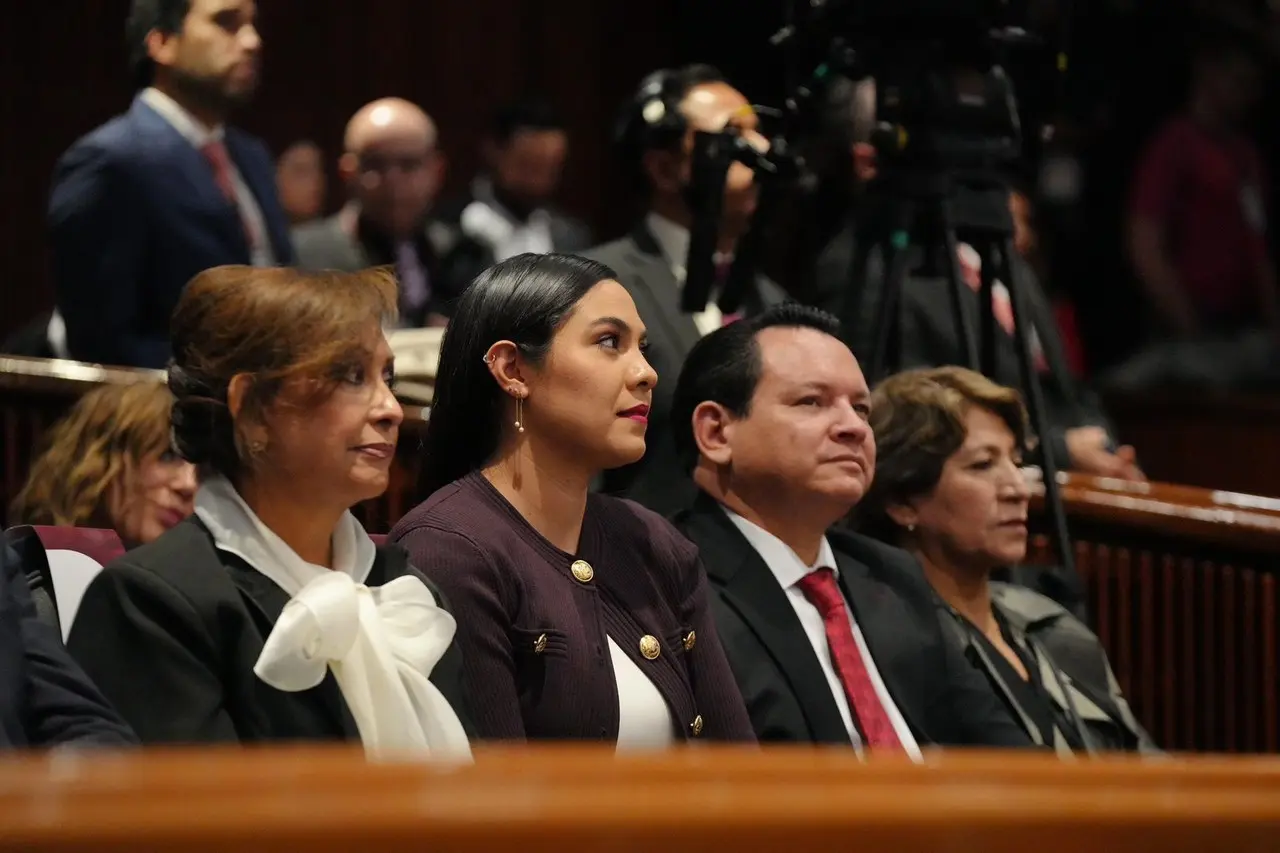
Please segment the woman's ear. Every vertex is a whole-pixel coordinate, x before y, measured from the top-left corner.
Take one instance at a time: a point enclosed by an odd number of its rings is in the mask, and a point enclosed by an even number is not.
[[[915,508],[905,503],[894,502],[887,505],[885,511],[886,515],[896,524],[905,530],[913,530],[918,522],[918,513]]]
[[[254,380],[249,374],[238,374],[233,377],[228,386],[227,397],[227,404],[235,430],[250,447],[265,446],[267,439],[267,429],[260,416],[261,412],[253,412],[247,402],[252,391]]]
[[[519,349],[511,340],[501,340],[491,346],[484,357],[490,373],[504,392],[522,399],[528,396],[529,391],[522,361],[519,356]]]
[[[732,463],[732,418],[722,405],[711,401],[704,401],[695,408],[691,418],[690,426],[699,454],[719,466],[726,466]]]

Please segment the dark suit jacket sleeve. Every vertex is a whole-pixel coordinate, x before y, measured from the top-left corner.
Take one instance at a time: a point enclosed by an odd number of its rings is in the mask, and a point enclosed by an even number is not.
[[[114,153],[96,144],[81,141],[67,151],[55,169],[48,212],[58,308],[66,324],[68,346],[73,357],[82,360],[115,364],[158,366],[164,364],[169,355],[167,342],[138,336],[134,331],[139,286],[145,276],[144,261],[146,234],[145,211],[137,195],[137,188]]]
[[[409,554],[413,565],[436,585],[450,605],[458,625],[455,639],[462,656],[464,693],[480,739],[521,740],[526,738],[517,687],[515,660],[510,631],[513,624],[507,591],[509,582],[473,541],[462,534],[426,527],[410,529],[398,542]]]
[[[215,645],[193,603],[154,574],[125,562],[114,563],[103,570],[88,587],[82,600],[67,644],[71,652],[146,743],[194,743],[235,742],[240,739],[224,704],[224,692]]]
[[[38,617],[17,557],[8,547],[0,544],[0,562],[3,573],[3,586],[0,593],[9,598],[8,607],[0,606],[0,614],[10,612],[17,615],[25,665],[25,695],[21,697],[23,728],[29,744],[37,748],[65,744],[86,745],[124,745],[136,743],[136,738],[68,653],[55,627]]]
[[[695,700],[706,724],[705,737],[716,740],[756,742],[754,728],[719,636],[710,604],[710,586],[695,545],[680,538],[677,557],[684,594],[681,617],[696,633],[692,672]],[[672,536],[679,538],[673,529]]]
[[[962,649],[944,634],[942,644],[946,658],[948,688],[945,692],[945,708],[940,712],[952,716],[955,722],[954,729],[958,735],[958,742],[951,745],[963,745],[1030,748],[1032,743],[1029,737],[1013,719],[997,697],[984,675],[968,661]]]

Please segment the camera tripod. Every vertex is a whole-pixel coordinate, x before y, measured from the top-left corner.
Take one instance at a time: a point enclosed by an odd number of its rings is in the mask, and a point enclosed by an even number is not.
[[[901,367],[901,333],[903,294],[913,262],[921,258],[947,278],[950,310],[966,366],[994,379],[996,372],[996,321],[992,297],[997,279],[1007,288],[1014,321],[1012,335],[1031,425],[1038,437],[1045,498],[1061,568],[1071,575],[1076,569],[1057,477],[1058,467],[1050,441],[1047,409],[1031,346],[1031,318],[1014,256],[1014,226],[1008,203],[1009,188],[1001,181],[990,181],[979,187],[963,186],[944,173],[895,175],[875,194],[871,208],[877,221],[866,240],[858,233],[841,320],[845,333],[857,348],[869,337],[860,326],[860,318],[875,316],[874,341],[867,367],[868,381],[874,384]],[[972,246],[982,258],[977,337],[971,327],[965,307],[967,284],[962,280],[957,250],[962,241]],[[877,248],[885,261],[878,304],[869,304],[876,295],[867,274],[871,255]],[[1065,387],[1064,366],[1050,358],[1049,368],[1061,387]]]

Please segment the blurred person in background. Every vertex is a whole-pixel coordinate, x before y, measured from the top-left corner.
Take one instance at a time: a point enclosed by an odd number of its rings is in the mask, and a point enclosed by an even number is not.
[[[382,98],[365,105],[348,121],[338,171],[348,195],[347,203],[336,215],[298,227],[293,234],[300,267],[308,270],[332,269],[353,272],[373,266],[394,265],[398,278],[400,323],[405,326],[444,325],[452,311],[452,303],[473,278],[494,260],[490,250],[455,226],[431,215],[444,178],[446,163],[434,121],[418,106],[401,98]]]
[[[80,398],[65,417],[52,427],[45,439],[45,450],[34,460],[25,484],[10,507],[10,517],[15,523],[115,529],[126,549],[149,543],[191,514],[197,483],[196,468],[177,455],[170,445],[170,419],[173,397],[163,383],[142,381],[130,384],[101,386]]]
[[[277,187],[282,206],[292,225],[296,226],[320,217],[324,211],[328,190],[323,151],[311,140],[302,140],[291,145],[282,153],[277,162]]]
[[[258,84],[262,50],[254,0],[133,0],[125,30],[137,92],[130,109],[75,142],[59,160],[53,177],[48,212],[58,309],[48,329],[55,353],[84,361],[163,369],[170,357],[168,321],[185,285],[201,271],[220,264],[287,265],[294,261],[287,220],[278,200],[273,159],[262,141],[227,124],[232,114],[251,100]]]
[[[444,208],[440,216],[486,246],[498,261],[526,252],[578,253],[590,246],[593,239],[586,225],[553,207],[569,152],[569,138],[564,121],[545,100],[530,97],[501,107],[495,116],[492,127],[482,145],[483,172],[473,180],[467,193]]]

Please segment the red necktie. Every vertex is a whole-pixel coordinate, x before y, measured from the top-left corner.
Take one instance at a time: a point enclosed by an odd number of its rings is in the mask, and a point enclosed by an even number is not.
[[[868,748],[902,751],[902,745],[884,706],[876,692],[866,665],[855,640],[845,602],[833,571],[828,568],[818,568],[800,580],[797,586],[822,615],[828,644],[837,673],[842,684],[852,713],[859,724]]]
[[[232,174],[230,157],[224,143],[217,139],[207,142],[200,150],[212,167],[214,180],[225,197],[235,208],[240,218],[247,242],[251,250],[255,244],[254,234],[240,209],[239,201]]]

